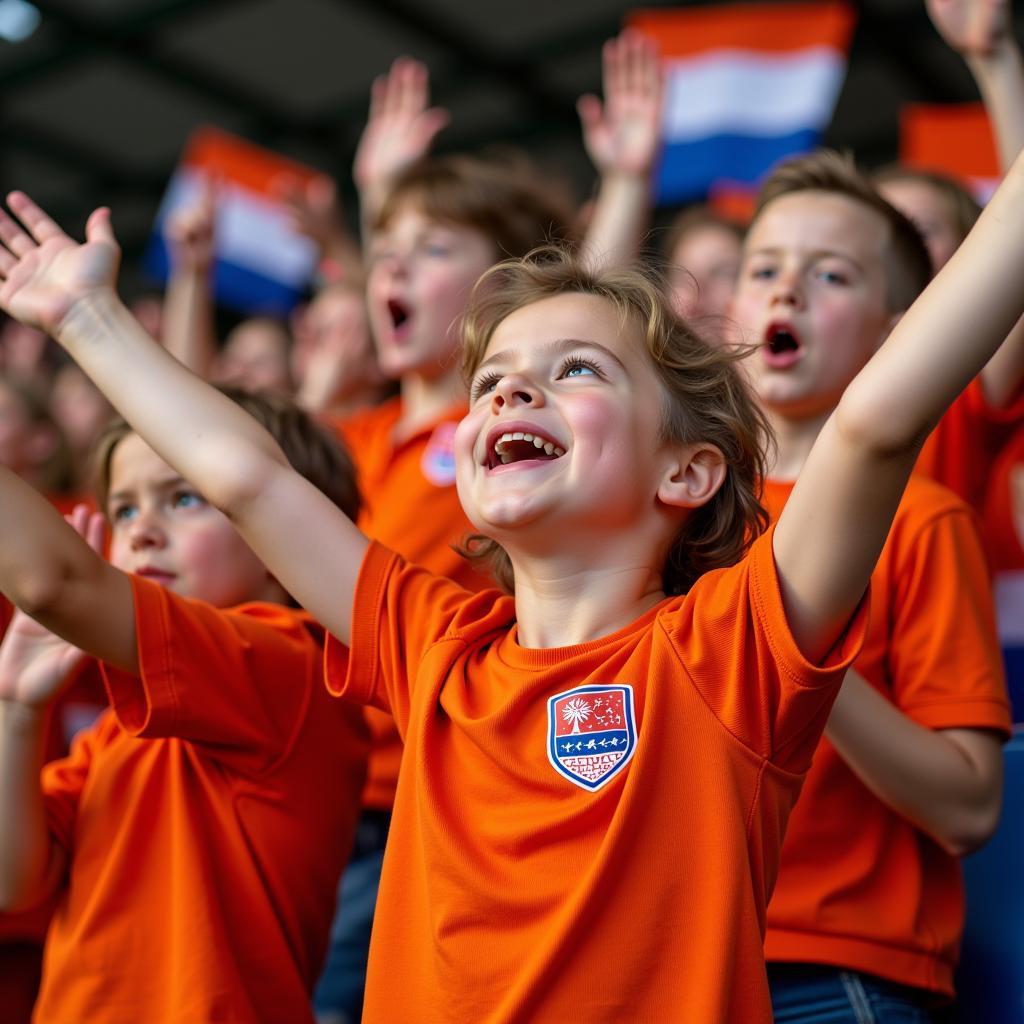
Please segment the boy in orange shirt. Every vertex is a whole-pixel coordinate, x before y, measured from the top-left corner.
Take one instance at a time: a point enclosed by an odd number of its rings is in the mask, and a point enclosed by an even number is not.
[[[784,512],[734,565],[762,521],[755,493],[763,470],[761,420],[730,354],[709,347],[672,317],[663,294],[634,272],[590,272],[568,259],[513,261],[486,276],[464,330],[472,405],[454,440],[459,493],[470,521],[501,553],[516,594],[471,594],[372,543],[288,465],[272,438],[148,338],[113,292],[117,250],[105,209],[93,213],[80,246],[20,192],[7,200],[25,227],[0,217],[0,307],[53,333],[133,424],[227,513],[283,584],[353,652],[349,671],[336,644],[328,648],[328,682],[354,699],[391,710],[406,744],[375,924],[364,1020],[618,1020],[769,1021],[770,1007],[761,941],[785,823],[843,677],[864,636],[864,595],[924,434],[985,363],[1024,310],[1024,160],[1014,167],[967,240],[848,388],[815,442]]]
[[[121,422],[104,435],[98,454],[101,500],[112,527],[111,565],[98,554],[103,520],[79,508],[77,526],[91,536],[90,548],[37,493],[9,472],[0,473],[0,585],[26,614],[16,615],[0,651],[0,809],[7,826],[0,836],[0,901],[6,907],[36,904],[59,890],[58,907],[48,935],[36,1021],[68,1022],[313,1020],[308,1000],[326,945],[336,882],[351,843],[364,771],[366,736],[360,714],[322,696],[322,630],[289,603],[289,596],[222,516]],[[296,466],[351,515],[358,501],[350,467],[335,444],[286,402],[238,395],[239,411],[272,429]],[[83,650],[99,658],[112,708],[76,739],[69,757],[38,770],[45,714]]]
[[[426,68],[406,58],[378,81],[355,165],[368,237],[367,308],[382,370],[400,386],[395,399],[336,423],[356,462],[365,503],[357,524],[365,533],[410,561],[476,591],[488,585],[488,579],[454,550],[470,528],[456,494],[453,444],[456,426],[467,411],[465,383],[458,360],[459,328],[475,281],[500,258],[523,255],[552,237],[570,237],[571,210],[525,166],[465,156],[425,157],[429,141],[447,115],[427,106]],[[605,107],[593,96],[580,101],[586,142],[602,174],[602,195],[586,241],[593,255],[631,256],[637,245],[647,201],[660,109],[660,72],[651,45],[638,33],[628,32],[605,45]],[[317,1011],[326,1022],[333,1011],[358,1020],[374,901],[402,752],[401,740],[391,716],[371,710],[368,717],[375,734],[357,848],[342,884],[339,915],[325,973],[316,995]],[[365,921],[360,948],[359,922]]]
[[[857,1006],[870,1005],[883,1021],[890,1012],[925,1021],[927,1003],[951,994],[963,909],[958,858],[985,841],[997,825],[1001,799],[1001,745],[1010,725],[987,567],[974,519],[964,502],[939,485],[915,475],[905,492],[872,579],[872,613],[863,650],[843,685],[786,834],[779,877],[768,911],[766,950],[777,1021],[856,1020]],[[931,276],[927,253],[916,229],[840,156],[825,152],[784,163],[765,182],[748,236],[732,314],[757,349],[747,360],[748,373],[772,423],[777,442],[764,496],[773,520],[782,515],[801,469],[844,393]]]

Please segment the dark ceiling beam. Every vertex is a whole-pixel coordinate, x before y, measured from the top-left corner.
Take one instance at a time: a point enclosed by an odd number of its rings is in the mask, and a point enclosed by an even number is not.
[[[174,87],[190,91],[203,101],[219,104],[235,111],[246,121],[247,135],[266,139],[268,133],[281,138],[308,137],[318,126],[303,124],[304,119],[265,96],[251,92],[225,76],[212,71],[196,62],[161,52],[157,27],[173,17],[180,17],[200,8],[205,12],[239,2],[235,0],[178,0],[159,9],[162,18],[151,17],[125,27],[115,20],[100,20],[80,14],[69,5],[51,0],[37,0],[36,5],[48,23],[63,32],[65,44],[45,70],[53,71],[57,67],[101,53],[115,56]],[[0,88],[7,90],[28,75],[39,72],[41,61],[34,67],[15,69],[0,78]]]

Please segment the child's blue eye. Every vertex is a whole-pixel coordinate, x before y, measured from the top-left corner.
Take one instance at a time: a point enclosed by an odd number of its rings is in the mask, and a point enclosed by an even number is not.
[[[837,271],[831,270],[820,270],[818,273],[818,278],[830,284],[847,284],[846,276]]]
[[[200,495],[191,491],[180,491],[173,494],[172,505],[176,508],[191,508],[198,507],[204,504],[204,501]]]
[[[493,391],[497,383],[500,379],[500,375],[496,374],[487,374],[474,381],[471,390],[471,401],[475,401],[482,396]]]
[[[769,280],[775,276],[775,268],[768,266],[750,268],[748,272],[751,279],[765,280]]]
[[[599,368],[593,361],[580,357],[571,357],[564,362],[560,376],[565,377],[576,377],[588,375],[598,376],[602,375]]]
[[[137,512],[137,506],[129,504],[121,504],[112,508],[110,512],[110,519],[113,523],[126,522],[133,518]]]

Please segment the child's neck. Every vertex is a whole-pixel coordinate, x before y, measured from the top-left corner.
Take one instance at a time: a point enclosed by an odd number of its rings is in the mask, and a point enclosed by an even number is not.
[[[784,481],[794,480],[798,477],[820,431],[831,414],[831,410],[821,414],[804,418],[786,416],[767,407],[765,411],[773,429],[775,443],[769,454],[767,473],[769,479]]]
[[[548,648],[572,646],[592,641],[616,632],[637,619],[663,599],[661,570],[645,565],[594,566],[592,558],[574,565],[565,562],[553,564],[549,558],[532,564],[530,560],[517,560],[515,566],[515,596],[519,644],[527,648]]]
[[[458,403],[466,401],[466,392],[461,369],[456,365],[440,375],[428,378],[417,374],[408,374],[402,377],[400,383],[401,410],[400,417],[394,428],[394,439],[399,442],[412,436],[425,426],[431,424],[446,411]]]

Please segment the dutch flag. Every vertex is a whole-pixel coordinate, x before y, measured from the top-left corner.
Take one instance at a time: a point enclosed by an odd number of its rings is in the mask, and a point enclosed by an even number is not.
[[[964,181],[980,203],[984,204],[991,197],[1001,178],[998,154],[990,121],[982,103],[958,104],[907,104],[902,108],[900,116],[900,162],[908,167],[940,172]]]
[[[665,146],[658,177],[658,199],[664,203],[686,202],[704,197],[717,182],[753,187],[778,160],[814,148],[829,121],[845,75],[847,54],[854,21],[853,9],[841,2],[740,4],[725,7],[639,11],[628,21],[657,41],[666,67]]]
[[[155,232],[144,259],[146,270],[162,283],[168,279],[169,255],[162,228],[173,211],[198,201],[207,182],[216,183],[217,201],[215,236],[214,294],[217,301],[244,313],[284,315],[296,304],[310,280],[318,257],[312,242],[291,232],[283,205],[274,196],[274,184],[286,176],[303,184],[315,176],[315,171],[218,129],[201,128],[191,136],[158,210]]]

